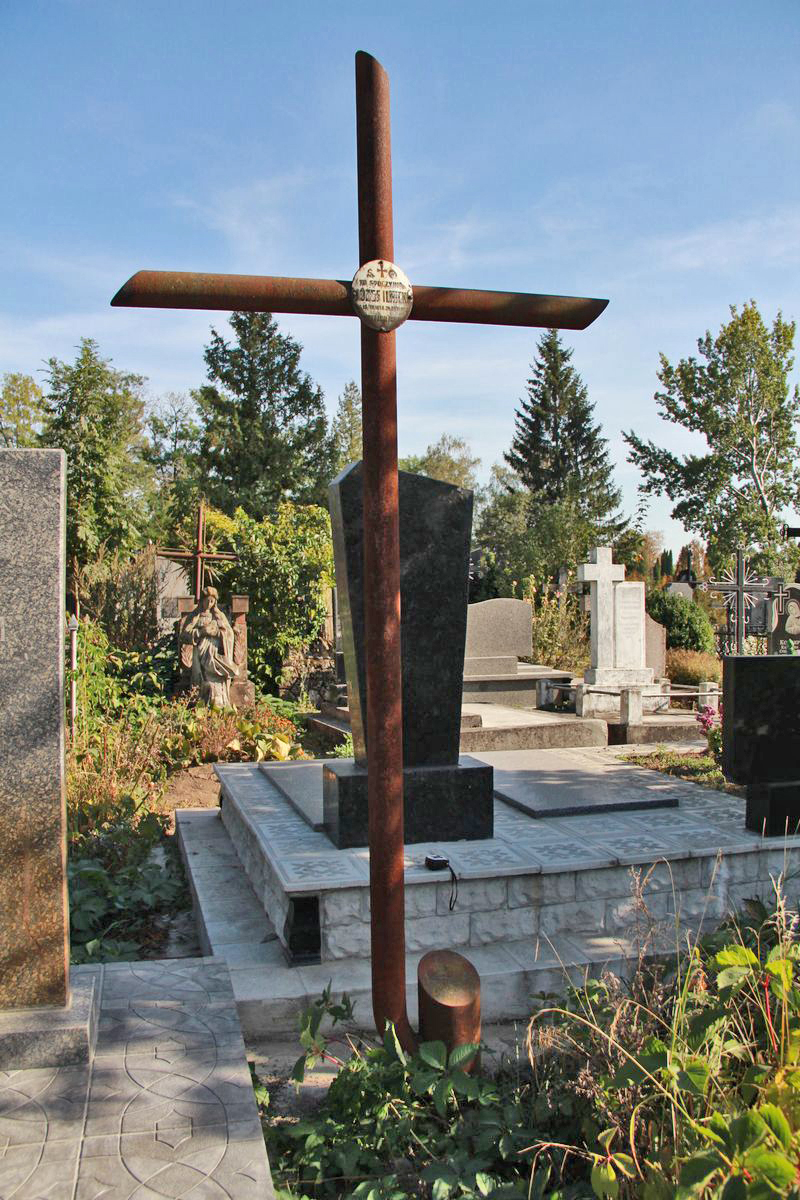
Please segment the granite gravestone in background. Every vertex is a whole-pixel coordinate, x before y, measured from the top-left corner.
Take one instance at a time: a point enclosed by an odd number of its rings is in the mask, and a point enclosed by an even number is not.
[[[468,605],[467,616],[464,677],[493,676],[501,674],[518,675],[518,659],[532,656],[532,610],[529,602],[511,598],[497,598]]]
[[[796,833],[800,824],[800,658],[792,656],[728,656],[723,659],[723,772],[731,781],[747,785],[746,828],[768,836],[782,836]]]
[[[492,769],[467,758],[459,761],[462,685],[466,624],[469,550],[472,514],[472,493],[420,475],[399,472],[399,481],[403,691],[403,734],[405,842],[491,838],[493,829]],[[324,820],[329,837],[340,847],[367,844],[367,761],[369,734],[366,724],[366,666],[364,644],[362,470],[360,462],[345,469],[329,487],[339,607],[349,693],[355,760],[326,763],[323,772]]]
[[[64,784],[64,728],[65,456],[61,450],[0,450],[0,747],[0,844],[4,858],[0,878],[0,1010],[66,1005],[69,999],[69,948],[66,879],[66,822]]]

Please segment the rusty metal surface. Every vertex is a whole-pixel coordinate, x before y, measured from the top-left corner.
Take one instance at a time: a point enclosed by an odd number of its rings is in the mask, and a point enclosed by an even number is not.
[[[447,949],[430,951],[423,956],[418,965],[418,988],[420,1039],[424,1041],[441,1040],[449,1052],[456,1046],[474,1043],[479,1044],[481,1039],[480,979],[477,970],[464,956]],[[469,1066],[476,1066],[478,1055]]]
[[[141,270],[130,278],[120,289],[111,301],[113,307],[147,307],[305,313],[329,315],[354,316],[350,299],[351,284],[345,281],[246,275]]]
[[[374,1021],[380,1033],[388,1020],[393,1022],[402,1045],[410,1050],[417,1043],[406,1011],[402,719],[402,682],[400,624],[399,490],[397,466],[396,344],[395,332],[378,332],[361,325],[364,518],[364,594],[367,680],[367,726],[370,731],[368,762],[372,992]],[[378,61],[360,51],[356,57],[356,78],[360,263],[393,257],[388,78]]]
[[[321,315],[354,316],[351,300],[351,282],[336,280],[142,270],[130,278],[117,293],[111,302],[114,306],[307,313]],[[584,329],[607,308],[608,300],[485,290],[448,288],[413,284],[414,301],[409,320],[510,325],[528,327]]]

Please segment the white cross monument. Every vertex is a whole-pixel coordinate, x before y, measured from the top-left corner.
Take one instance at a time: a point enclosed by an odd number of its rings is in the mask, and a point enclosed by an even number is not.
[[[654,673],[646,664],[645,619],[645,584],[637,581],[625,582],[625,566],[612,562],[612,550],[608,547],[596,547],[590,553],[588,562],[578,566],[577,582],[590,584],[590,622],[591,667],[584,673],[584,684],[576,689],[576,712],[581,716],[619,712],[622,688],[641,687],[643,694],[659,694],[659,689],[653,685]]]

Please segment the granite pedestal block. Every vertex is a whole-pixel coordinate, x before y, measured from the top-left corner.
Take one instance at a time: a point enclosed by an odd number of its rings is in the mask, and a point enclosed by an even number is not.
[[[800,780],[795,781],[773,782],[748,784],[746,795],[746,828],[767,837],[795,836],[800,830]]]
[[[99,973],[84,968],[72,971],[69,1002],[65,1006],[22,1009],[0,1012],[0,1071],[71,1067],[88,1063],[92,1057],[96,1037]]]
[[[493,768],[464,756],[455,766],[409,767],[404,768],[404,839],[406,844],[444,840],[449,841],[488,839],[493,837]],[[325,829],[332,842],[340,849],[368,845],[367,771],[352,760],[344,759],[324,764],[323,772],[323,796]]]

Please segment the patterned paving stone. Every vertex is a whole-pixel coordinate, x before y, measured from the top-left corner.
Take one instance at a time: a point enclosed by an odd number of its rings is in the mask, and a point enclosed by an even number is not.
[[[97,973],[103,987],[96,1053],[92,1063],[81,1067],[0,1072],[0,1199],[6,1200],[149,1200],[189,1196],[222,1200],[272,1200],[274,1194],[227,966],[215,958],[109,965]]]

